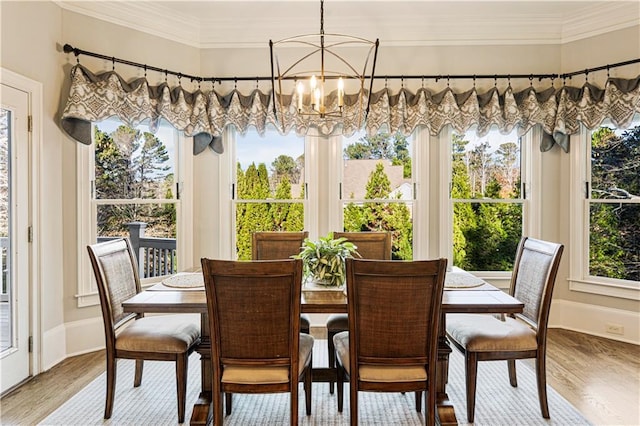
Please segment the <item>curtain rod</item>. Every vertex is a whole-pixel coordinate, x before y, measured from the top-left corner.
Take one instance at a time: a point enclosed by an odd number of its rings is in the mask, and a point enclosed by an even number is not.
[[[589,73],[633,64],[640,63],[640,58],[630,60],[582,70],[568,73],[558,74],[491,74],[433,75],[392,75],[374,76],[373,79],[383,80],[426,79],[444,80],[463,79],[522,79],[537,80],[561,78],[564,79],[579,75],[583,75],[588,76]],[[208,81],[220,83],[224,81],[271,81],[272,77],[257,76],[255,77],[205,77],[195,76],[122,59],[108,56],[75,48],[69,44],[65,44],[62,50],[66,53],[73,53],[76,57],[83,55],[111,61],[115,67],[115,62],[140,68],[145,70],[145,76],[147,70],[161,72],[166,76],[170,74],[178,77],[178,79],[184,78],[188,78],[192,81],[204,82]],[[295,80],[297,77],[289,77],[288,80]],[[335,76],[328,76],[325,78],[332,78]],[[369,75],[364,78],[371,78]]]

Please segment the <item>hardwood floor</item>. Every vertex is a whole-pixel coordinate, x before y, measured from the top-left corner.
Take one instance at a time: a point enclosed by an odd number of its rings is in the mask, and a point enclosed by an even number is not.
[[[640,347],[571,331],[556,329],[550,329],[548,343],[548,384],[576,407],[588,420],[597,425],[640,425]],[[4,425],[34,425],[41,421],[65,401],[104,371],[104,353],[100,351],[67,359],[47,372],[36,377],[0,400],[0,423]],[[505,380],[505,390],[510,388]],[[534,363],[528,362],[532,369]]]

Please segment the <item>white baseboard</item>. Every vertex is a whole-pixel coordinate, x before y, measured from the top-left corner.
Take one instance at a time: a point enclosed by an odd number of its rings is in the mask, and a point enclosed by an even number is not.
[[[553,300],[548,327],[566,329],[634,344],[640,345],[640,313],[580,303],[564,300]],[[66,358],[102,349],[104,348],[104,331],[101,317],[97,317],[64,324],[44,333],[43,342],[42,366],[44,372]],[[324,326],[327,315],[312,315],[312,326]],[[607,331],[608,324],[622,330],[622,334],[613,334]]]
[[[66,327],[64,323],[50,330],[44,331],[42,337],[42,342],[41,346],[42,350],[41,357],[41,372],[48,370],[60,362],[67,358],[68,355],[66,349]]]
[[[66,328],[66,347],[67,357],[75,356],[94,351],[104,349],[105,345],[104,328],[102,317],[96,317],[64,324]]]
[[[619,341],[640,345],[640,313],[564,300],[553,300],[549,320],[549,328],[560,328],[575,331]],[[608,332],[611,328],[615,329],[622,334]]]

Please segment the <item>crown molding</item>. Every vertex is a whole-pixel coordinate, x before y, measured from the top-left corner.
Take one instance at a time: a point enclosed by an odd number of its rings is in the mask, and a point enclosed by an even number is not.
[[[640,2],[636,1],[630,2],[610,2],[606,4],[596,5],[581,10],[574,16],[568,18],[564,23],[560,44],[571,42],[634,26],[638,26],[640,19]]]
[[[178,13],[156,2],[117,0],[119,1],[80,1],[54,0],[52,1],[66,10],[135,30],[197,48],[201,47],[199,25],[193,23],[193,19],[187,15]],[[124,8],[126,3],[126,13],[122,13]]]
[[[373,1],[363,10],[360,2],[334,2],[331,9],[325,10],[325,32],[353,34],[370,39],[379,38],[382,46],[391,47],[435,46],[444,45],[501,45],[562,44],[637,25],[640,20],[640,1],[610,1],[588,2],[465,2],[469,13],[462,15],[455,14],[456,1],[411,1],[396,9],[384,1]],[[150,1],[88,1],[52,0],[64,9],[190,46],[203,49],[228,48],[267,48],[269,39],[277,40],[299,34],[318,33],[319,27],[317,5],[310,1],[288,2],[296,6],[283,7],[284,2],[250,1],[183,2],[179,10],[170,3]],[[353,8],[359,8],[358,18],[354,19]]]

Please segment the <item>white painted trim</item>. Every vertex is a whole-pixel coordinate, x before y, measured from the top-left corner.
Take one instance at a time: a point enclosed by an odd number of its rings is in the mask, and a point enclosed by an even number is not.
[[[640,345],[640,313],[595,305],[586,304],[565,300],[552,300],[549,322],[549,327],[566,329],[619,341]],[[611,334],[606,332],[606,324],[614,324],[624,327],[624,335]]]
[[[452,235],[453,223],[452,219],[453,215],[452,201],[450,195],[450,190],[452,181],[451,176],[452,159],[451,144],[451,139],[453,131],[449,124],[437,135],[438,152],[439,176],[438,180],[440,184],[439,193],[439,252],[438,257],[443,257],[449,259],[448,266],[449,271],[453,266],[453,256]]]
[[[536,125],[528,132],[522,136],[521,145],[521,152],[526,152],[524,163],[521,174],[526,193],[526,198],[523,205],[523,215],[525,228],[523,230],[523,235],[541,239],[542,194],[542,153],[539,146],[543,136],[543,131],[541,125]]]
[[[564,300],[553,300],[549,323],[549,328],[557,328],[566,329],[606,338],[640,345],[640,313],[580,303]],[[44,361],[44,371],[49,369],[66,358],[98,350],[104,349],[104,335],[102,317],[97,317],[66,323],[46,332],[44,336],[44,342],[47,349],[47,357]],[[605,327],[607,323],[621,325],[626,332],[622,336],[606,333]],[[324,326],[326,315],[312,315],[312,326]]]
[[[335,192],[327,191],[320,187],[320,173],[325,172],[321,165],[323,156],[327,156],[331,159],[334,152],[336,143],[335,138],[320,136],[316,128],[312,126],[305,137],[304,148],[305,163],[304,168],[305,174],[304,181],[306,184],[305,194],[304,229],[309,232],[309,238],[313,240],[317,239],[321,233],[324,235],[328,232],[319,228],[321,214],[324,214],[328,211],[324,209],[322,213],[321,212],[321,204],[319,200],[322,190],[328,206],[336,206]],[[337,177],[331,170],[325,183],[329,188],[333,188]],[[329,215],[326,219],[331,224],[335,223],[335,216]],[[327,161],[331,167],[331,160]]]
[[[570,197],[570,215],[571,219],[570,236],[570,266],[569,289],[573,291],[634,300],[640,300],[640,283],[636,282],[593,276],[589,276],[589,209],[590,203],[586,189],[586,182],[591,182],[590,146],[591,132],[581,124],[579,133],[572,136],[570,141],[572,146],[570,162],[570,176],[571,180]]]
[[[94,179],[92,170],[94,170],[92,153],[93,149],[83,144],[78,143],[75,150],[76,156],[76,171],[77,175],[76,186],[76,200],[77,204],[76,208],[78,220],[77,239],[77,262],[78,266],[77,271],[77,304],[78,308],[96,305],[100,303],[97,292],[97,286],[88,260],[88,256],[85,246],[95,240],[94,231],[91,230],[92,220],[88,218],[95,217],[97,208],[92,202],[91,183]]]
[[[47,349],[42,351],[41,369],[40,372],[46,371],[66,359],[68,356],[66,349],[66,343],[67,339],[66,332],[66,324],[62,324],[42,333],[42,347]]]
[[[344,178],[343,174],[344,170],[343,154],[344,148],[344,139],[341,135],[335,136],[327,137],[327,142],[329,146],[328,177],[327,182],[328,186],[327,190],[328,199],[327,210],[323,213],[327,214],[329,231],[342,231],[344,228],[344,223],[343,208],[340,191]],[[326,143],[319,136],[316,143]],[[312,199],[317,203],[319,202],[319,195]],[[318,204],[316,212],[320,212],[320,207]],[[322,231],[316,230],[317,234]],[[315,178],[318,179],[317,173]]]
[[[236,260],[236,236],[235,232],[236,226],[234,202],[233,197],[237,198],[236,153],[236,137],[237,133],[234,126],[227,126],[222,133],[222,141],[224,149],[223,154],[218,154],[210,161],[217,161],[218,177],[218,204],[219,208],[218,217],[218,224],[219,234],[217,251],[220,259]],[[232,189],[235,184],[235,191]]]
[[[415,189],[413,193],[414,202],[412,207],[413,209],[413,259],[427,259],[440,257],[430,253],[429,238],[428,238],[430,226],[429,201],[431,196],[430,191],[431,186],[429,177],[431,164],[429,155],[431,147],[430,133],[426,127],[419,127],[414,132],[412,136],[412,183]]]
[[[29,98],[29,113],[32,118],[32,129],[29,136],[31,140],[30,167],[31,190],[30,195],[30,216],[33,237],[30,247],[30,285],[31,299],[29,303],[31,311],[31,328],[30,332],[33,342],[33,349],[31,357],[31,374],[35,375],[43,371],[43,349],[48,347],[43,344],[41,317],[42,306],[41,301],[42,272],[41,263],[42,252],[41,231],[42,226],[41,203],[41,197],[42,179],[40,162],[43,143],[43,88],[42,83],[28,78],[0,66],[0,81],[5,84],[27,93]]]
[[[573,291],[588,293],[633,300],[640,300],[640,289],[637,285],[635,286],[631,285],[627,286],[616,283],[609,283],[583,280],[569,279],[569,289]]]
[[[104,349],[105,347],[104,324],[101,316],[65,323],[65,334],[66,342],[65,349],[66,357],[69,357]]]
[[[521,167],[521,179],[525,187],[526,199],[522,200],[523,225],[522,232],[523,236],[528,236],[540,238],[541,228],[541,190],[542,156],[538,147],[542,138],[542,129],[539,125],[534,127],[524,135],[520,137]],[[453,221],[453,201],[450,196],[452,159],[451,144],[453,129],[448,125],[438,136],[440,177],[439,216],[440,229],[439,242],[440,256],[450,259],[449,267],[453,266],[453,243],[452,239]],[[475,275],[489,279],[503,279],[508,274],[510,278],[510,272],[490,271],[471,271]]]
[[[194,143],[192,137],[186,137],[183,132],[179,132],[175,130],[176,135],[175,139],[178,143],[177,174],[179,181],[174,189],[176,192],[175,197],[179,200],[176,202],[177,214],[177,255],[181,262],[178,267],[181,269],[190,268],[194,266],[193,251],[193,222],[193,187],[194,183],[193,170],[193,156],[192,152]]]
[[[633,2],[608,1],[589,7],[576,7],[571,14],[562,15],[545,9],[525,16],[517,13],[497,13],[490,8],[478,15],[466,16],[433,6],[430,16],[425,16],[424,8],[417,13],[411,8],[393,10],[385,16],[386,21],[382,27],[372,30],[370,19],[352,20],[347,12],[340,16],[332,16],[331,25],[335,32],[369,37],[373,30],[386,47],[408,46],[467,45],[507,45],[562,44],[637,25],[638,9],[633,9]],[[229,14],[237,10],[232,6],[216,5],[217,13],[206,16],[194,16],[196,12],[177,10],[157,2],[125,1],[127,13],[122,13],[122,2],[109,2],[54,0],[57,5],[64,9],[197,48],[264,48],[266,44],[265,33],[277,38],[300,34],[299,28],[316,28],[318,16],[314,15],[303,16],[291,11],[276,18],[262,19],[249,14],[228,19]],[[244,28],[243,33],[231,41],[228,37],[229,31],[237,28]],[[211,8],[200,9],[201,14],[207,15]],[[282,34],[282,28],[292,28],[290,33]],[[425,33],[425,21],[429,29]]]

